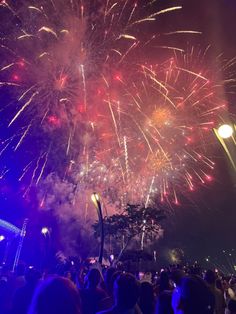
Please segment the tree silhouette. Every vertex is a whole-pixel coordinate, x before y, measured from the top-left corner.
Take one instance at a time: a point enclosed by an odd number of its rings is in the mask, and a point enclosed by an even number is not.
[[[146,240],[152,241],[159,237],[162,230],[160,224],[161,221],[166,218],[163,211],[153,207],[147,207],[140,205],[136,205],[127,204],[127,206],[122,213],[116,214],[110,216],[104,217],[103,223],[104,225],[105,240],[108,236],[114,239],[117,243],[120,242],[122,243],[122,247],[120,252],[116,261],[119,261],[123,253],[134,238],[145,235]],[[98,220],[93,226],[94,231],[94,235],[97,239],[100,235],[100,226]]]

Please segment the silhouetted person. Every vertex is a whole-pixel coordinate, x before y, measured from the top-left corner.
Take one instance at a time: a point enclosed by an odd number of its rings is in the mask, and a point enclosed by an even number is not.
[[[162,271],[160,275],[159,289],[159,293],[162,293],[164,291],[170,291],[171,289],[169,276],[167,272],[163,271]]]
[[[15,290],[17,290],[17,289],[22,287],[25,286],[26,282],[25,275],[26,269],[24,264],[21,263],[17,265],[16,270],[16,274],[15,281],[14,286],[15,284]]]
[[[106,290],[108,294],[108,295],[112,295],[113,293],[113,283],[114,283],[112,279],[113,276],[116,271],[117,270],[113,267],[111,267],[107,269],[104,278],[105,276],[105,280]]]
[[[224,289],[223,284],[220,278],[217,278],[216,281],[215,286],[216,284],[216,288],[218,288],[222,293],[224,296]]]
[[[236,314],[236,300],[230,299],[232,300],[229,300],[227,308],[225,313],[228,314]]]
[[[207,270],[205,274],[204,278],[210,289],[210,290],[214,296],[215,300],[215,314],[224,314],[225,310],[225,305],[223,293],[217,288],[216,287],[216,274],[215,272],[211,270]]]
[[[172,308],[174,312],[174,314],[181,314],[184,312],[179,308],[180,300],[180,288],[182,279],[184,276],[185,275],[183,271],[179,270],[174,270],[171,274],[171,278],[175,285],[175,288],[172,293]]]
[[[80,301],[79,294],[74,284],[68,279],[61,277],[56,276],[47,279],[37,288],[34,294],[32,302],[28,314],[81,314]]]
[[[105,311],[98,313],[101,314],[121,314],[125,313],[128,314],[137,313],[136,305],[140,294],[140,284],[132,274],[125,273],[127,274],[122,273],[119,276],[116,280],[114,284],[114,302],[113,307]]]
[[[106,298],[105,298],[100,302],[100,306],[99,307],[101,311],[106,310],[112,307],[114,303],[114,296],[113,292],[114,288],[114,283],[118,277],[119,277],[122,272],[120,271],[115,271],[111,277],[109,281],[109,293]]]
[[[157,300],[155,313],[158,314],[174,314],[171,303],[172,299],[172,292],[170,284],[169,276],[167,272],[163,271],[160,276],[159,291],[158,298]]]
[[[189,276],[183,278],[181,283],[180,292],[181,296],[180,297],[180,307],[184,314],[213,314],[215,305],[214,296],[209,289],[204,281],[200,277],[196,276]]]
[[[0,270],[0,313],[2,314],[9,313],[10,308],[11,306],[12,294],[13,286],[11,280],[10,271],[8,267],[9,266],[4,265]]]
[[[29,269],[26,273],[25,275],[26,285],[22,287],[17,289],[14,296],[13,301],[13,306],[12,313],[15,314],[26,314],[29,308],[35,290],[37,285],[40,278],[40,273],[33,269]]]
[[[143,314],[150,314],[154,313],[155,305],[155,300],[153,286],[150,282],[143,282],[141,283],[140,292],[140,296],[138,304],[139,304],[140,310],[141,310]]]
[[[229,297],[232,299],[236,299],[236,278],[234,277],[232,277],[229,281],[229,285],[228,290],[227,292]]]
[[[94,314],[100,310],[100,304],[102,300],[106,298],[106,292],[98,287],[99,284],[102,278],[101,279],[101,274],[99,270],[94,268],[90,270],[87,276],[87,281],[86,288],[80,290],[81,299],[82,305],[82,313],[85,314]]]
[[[3,279],[4,278],[0,278],[0,313],[3,314],[7,313],[8,307],[8,302],[10,290],[8,281]]]

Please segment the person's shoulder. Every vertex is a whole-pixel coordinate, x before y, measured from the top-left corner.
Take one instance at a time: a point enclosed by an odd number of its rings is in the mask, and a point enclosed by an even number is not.
[[[114,309],[116,308],[110,308],[110,309],[98,312],[95,314],[117,314],[116,310]]]
[[[106,291],[101,288],[96,288],[96,291],[98,294],[103,296],[106,297],[107,295]]]
[[[170,297],[172,296],[173,292],[172,290],[163,290],[160,294],[160,295]]]
[[[216,286],[215,289],[216,294],[221,295],[224,293],[219,289],[218,289]]]

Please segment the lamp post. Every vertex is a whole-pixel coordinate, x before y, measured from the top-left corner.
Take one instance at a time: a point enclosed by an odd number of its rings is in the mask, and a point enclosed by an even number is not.
[[[42,248],[41,246],[42,251],[41,268],[43,269],[46,267],[48,267],[50,263],[50,256],[51,238],[51,228],[47,227],[48,226],[43,226],[41,229],[41,234],[43,237],[42,244]]]
[[[92,201],[97,210],[98,217],[99,221],[100,229],[100,234],[101,240],[100,244],[99,259],[99,263],[102,264],[103,255],[104,245],[104,230],[103,217],[101,203],[100,198],[98,194],[94,192],[91,196]]]
[[[236,167],[235,154],[235,148],[232,144],[236,145],[235,136],[235,134],[236,126],[231,124],[223,124],[219,126],[218,129],[213,129],[218,140],[222,146],[229,159],[229,160],[235,171],[236,171]],[[231,137],[232,141],[227,140]]]

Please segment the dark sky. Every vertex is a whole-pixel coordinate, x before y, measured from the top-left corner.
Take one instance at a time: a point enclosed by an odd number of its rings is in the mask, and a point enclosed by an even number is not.
[[[180,209],[174,216],[169,218],[170,224],[166,222],[165,237],[161,245],[171,247],[182,247],[188,256],[202,257],[208,255],[221,255],[223,248],[231,249],[235,247],[236,239],[236,196],[235,173],[227,160],[222,148],[219,144],[216,152],[218,163],[218,171],[217,178],[211,189],[200,192],[196,207],[190,205]],[[236,48],[236,38],[235,34],[236,26],[236,0],[183,0],[182,3],[184,7],[181,18],[177,17],[179,25],[185,25],[186,29],[195,29],[203,32],[200,41],[202,46],[209,44],[213,46],[212,54],[212,58],[223,52],[226,58],[231,58],[235,56]],[[235,114],[235,107],[236,99],[235,95],[225,95],[229,104],[231,112]],[[169,3],[174,3],[170,0]],[[200,42],[198,37],[197,42]]]

